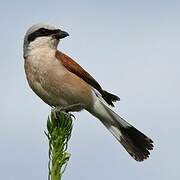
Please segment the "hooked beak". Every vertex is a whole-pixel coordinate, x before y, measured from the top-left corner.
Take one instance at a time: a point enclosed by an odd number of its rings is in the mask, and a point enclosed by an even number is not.
[[[56,33],[54,34],[53,35],[54,38],[58,40],[61,39],[65,38],[66,37],[70,35],[66,32],[59,29],[58,29]]]

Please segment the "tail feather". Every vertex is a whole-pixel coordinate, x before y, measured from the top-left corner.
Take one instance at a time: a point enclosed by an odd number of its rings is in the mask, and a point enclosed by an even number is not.
[[[115,137],[123,146],[130,155],[137,161],[142,161],[148,158],[150,154],[149,150],[153,150],[153,141],[145,135],[130,124],[114,112],[102,102],[98,99],[95,103],[94,107],[90,112],[100,120],[105,126]]]
[[[132,126],[132,127],[125,128],[121,128],[122,136],[120,139],[121,144],[122,144],[127,151],[135,160],[139,161],[143,161],[143,160],[148,158],[150,154],[149,150],[152,150],[153,148],[153,141],[150,139],[145,135]]]

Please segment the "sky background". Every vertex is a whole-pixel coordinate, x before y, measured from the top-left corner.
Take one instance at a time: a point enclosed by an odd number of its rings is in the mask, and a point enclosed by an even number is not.
[[[0,68],[1,96],[0,107],[1,111],[0,126],[0,179],[13,180],[11,179],[42,180],[47,179],[48,147],[48,142],[43,132],[46,128],[46,119],[51,109],[36,96],[28,86],[24,73],[22,52],[23,38],[26,31],[33,23],[46,22],[55,25],[68,32],[70,36],[62,40],[58,48],[72,57],[94,76],[106,90],[115,93],[121,97],[121,101],[116,104],[115,110],[132,124],[153,139],[155,143],[155,148],[149,159],[141,163],[134,161],[125,151],[122,147],[103,126],[99,121],[86,112],[77,113],[72,135],[69,145],[69,151],[72,155],[63,179],[68,180],[72,179],[81,180],[103,179],[150,180],[162,179],[166,180],[173,179],[180,179],[179,169],[180,155],[180,133],[179,129],[180,123],[180,1],[170,0],[128,0],[124,1],[118,0],[105,1],[99,0],[84,1],[62,0],[49,0],[13,1],[1,1],[0,10],[1,23],[0,30]]]

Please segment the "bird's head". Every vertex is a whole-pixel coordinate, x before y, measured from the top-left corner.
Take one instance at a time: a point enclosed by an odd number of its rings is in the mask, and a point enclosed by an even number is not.
[[[31,50],[35,48],[42,47],[48,47],[54,49],[56,49],[58,44],[60,40],[61,39],[62,39],[70,35],[66,32],[61,30],[62,29],[57,28],[54,26],[47,24],[36,24],[34,25],[28,29],[25,35],[24,42],[24,57],[28,50]]]

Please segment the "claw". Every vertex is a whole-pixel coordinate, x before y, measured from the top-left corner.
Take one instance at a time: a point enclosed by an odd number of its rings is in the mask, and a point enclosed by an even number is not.
[[[75,119],[76,119],[74,115],[66,111],[65,108],[61,107],[52,107],[51,111],[53,114],[56,120],[57,118],[58,120],[58,116],[57,113],[59,112],[63,112],[66,116],[70,117],[69,116],[74,118]]]
[[[74,115],[70,113],[69,112],[70,117],[73,117],[73,119],[76,119]]]
[[[56,112],[57,114],[57,110],[56,107],[52,107],[51,111],[53,115],[55,118],[56,120],[58,118]]]

